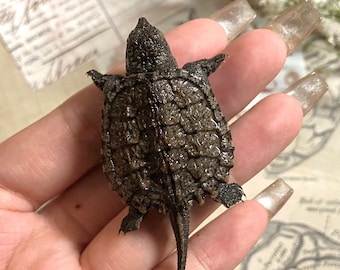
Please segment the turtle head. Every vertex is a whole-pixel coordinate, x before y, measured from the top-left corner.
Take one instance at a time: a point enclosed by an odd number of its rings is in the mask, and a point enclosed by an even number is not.
[[[162,32],[153,26],[144,18],[140,18],[136,27],[130,34],[127,40],[126,57],[126,69],[127,75],[138,73],[152,72],[158,70],[165,70],[165,71],[177,68],[177,64],[176,61],[172,55],[168,44],[166,41]]]

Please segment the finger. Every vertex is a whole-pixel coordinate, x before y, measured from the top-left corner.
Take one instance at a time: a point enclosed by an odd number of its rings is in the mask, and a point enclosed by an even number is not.
[[[86,92],[79,93],[48,115],[3,143],[0,146],[0,162],[2,165],[0,169],[0,180],[1,186],[13,191],[10,205],[1,205],[1,207],[15,208],[20,206],[16,204],[19,200],[25,199],[28,203],[26,208],[20,208],[14,210],[29,211],[36,208],[49,199],[59,194],[64,187],[70,184],[81,175],[85,173],[88,169],[99,161],[100,133],[99,121],[100,117],[101,100],[100,95],[95,89],[87,89]]]
[[[254,201],[246,201],[246,202],[238,204],[231,208],[190,238],[187,262],[187,269],[204,270],[212,270],[216,269],[231,270],[235,268],[242,260],[261,236],[268,222],[268,215],[266,211],[261,205]],[[176,269],[177,261],[177,254],[173,254],[153,269]]]
[[[233,176],[232,180],[241,183],[247,180],[259,171],[283,149],[291,140],[298,131],[301,120],[301,106],[292,98],[282,94],[279,94],[268,97],[257,105],[232,126],[232,134],[236,135],[234,140],[236,149],[239,149],[235,157],[235,167],[232,171]],[[142,263],[146,270],[152,268],[158,261],[163,259],[174,249],[175,245],[174,238],[168,218],[153,211],[146,217],[142,224],[140,232],[132,232],[123,237],[114,233],[119,229],[121,220],[126,214],[126,210],[112,220],[96,237],[92,242],[84,254],[84,263],[96,265],[107,264],[112,265],[113,268],[122,269],[124,265],[129,265],[133,269],[137,269]],[[193,207],[192,212],[191,225],[191,229],[197,227],[202,221],[212,210],[216,208],[217,204],[209,200],[201,207]],[[127,251],[119,254],[114,253],[115,248]],[[131,256],[136,259],[131,263]]]
[[[299,131],[302,123],[303,116],[301,106],[296,99],[284,94],[275,94],[269,96],[261,101],[232,125],[231,130],[233,141],[235,146],[234,157],[234,166],[231,172],[231,181],[239,183],[241,185],[256,174],[268,164],[295,138]]]
[[[209,19],[197,19],[181,25],[175,29],[166,33],[166,38],[170,46],[172,53],[176,59],[179,67],[181,67],[188,62],[204,58],[210,58],[221,52],[225,47],[227,43],[227,38],[223,28],[218,24],[216,22]]]
[[[23,211],[27,211],[36,208],[46,201],[60,193],[84,174],[99,161],[100,133],[100,112],[102,105],[102,93],[92,85],[74,96],[44,118],[0,145],[0,184],[3,188],[0,192],[9,197],[1,207]],[[169,41],[175,55],[182,58],[180,62],[185,62],[190,59],[203,58],[217,53],[225,46],[226,38],[222,28],[216,23],[210,20],[203,19],[187,23],[169,33]],[[179,37],[185,37],[180,41]]]
[[[210,76],[212,87],[221,109],[228,120],[241,111],[250,101],[272,81],[284,65],[286,57],[286,46],[281,37],[274,32],[264,29],[258,29],[244,34],[228,46],[224,52],[229,56],[215,73]]]

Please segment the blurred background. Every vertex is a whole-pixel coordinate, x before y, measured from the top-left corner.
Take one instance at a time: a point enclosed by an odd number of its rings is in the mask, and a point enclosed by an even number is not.
[[[39,1],[0,0],[0,142],[14,134],[45,115],[63,102],[69,97],[91,83],[84,73],[93,68],[105,72],[124,61],[124,50],[126,37],[136,24],[138,17],[143,16],[164,32],[186,21],[201,17],[207,17],[232,1],[176,0],[154,0],[150,1],[126,0],[85,0]],[[288,204],[270,223],[264,236],[238,269],[340,269],[340,143],[339,139],[340,97],[340,3],[336,0],[311,1],[323,17],[322,23],[306,43],[289,57],[284,68],[274,81],[265,88],[259,98],[272,93],[282,91],[294,81],[315,70],[323,74],[329,86],[329,90],[316,107],[306,116],[301,132],[294,142],[276,159],[243,188],[250,199],[276,178],[284,178],[296,191]],[[298,2],[290,0],[284,1],[264,0],[262,1],[249,1],[258,16],[249,29],[261,27],[269,19],[274,17],[282,11]],[[220,208],[213,217],[226,209]]]

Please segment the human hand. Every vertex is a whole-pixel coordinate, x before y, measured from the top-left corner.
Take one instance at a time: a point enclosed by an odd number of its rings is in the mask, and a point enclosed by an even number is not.
[[[140,230],[126,235],[118,234],[120,223],[127,210],[116,193],[110,191],[100,167],[100,114],[103,96],[92,84],[71,98],[47,116],[1,144],[0,151],[0,269],[14,270],[19,269],[88,269],[176,269],[177,257],[171,253],[176,246],[168,218],[153,211],[145,219]],[[240,37],[223,51],[231,56],[211,77],[212,87],[226,118],[230,119],[242,110],[274,77],[282,67],[286,56],[286,45],[276,33],[265,29],[248,32]],[[300,104],[293,98],[285,94],[276,94],[266,98],[230,126],[235,146],[235,166],[231,171],[231,181],[244,184],[284,149],[297,133],[301,124],[302,112]],[[240,262],[260,236],[268,222],[268,212],[255,200],[250,200],[233,207],[191,238],[189,245],[187,269],[232,269]],[[187,23],[168,33],[167,38],[180,66],[189,61],[211,57],[223,50],[227,40],[221,26],[210,20],[202,19]],[[196,206],[192,208],[191,229],[197,227],[218,205],[208,200],[203,206]]]

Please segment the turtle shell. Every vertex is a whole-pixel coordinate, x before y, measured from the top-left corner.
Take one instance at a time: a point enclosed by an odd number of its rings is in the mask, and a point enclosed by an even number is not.
[[[206,195],[216,199],[219,182],[225,182],[233,165],[233,147],[228,126],[215,100],[206,77],[200,78],[183,69],[177,69],[167,73],[157,72],[133,74],[114,81],[111,87],[111,94],[105,95],[103,114],[102,147],[103,168],[108,177],[113,189],[117,191],[126,203],[145,213],[151,208],[155,208],[162,212],[167,212],[168,208],[174,207],[178,204],[191,205],[194,200],[203,203]]]
[[[102,149],[103,169],[108,178],[113,190],[117,191],[129,207],[129,211],[122,221],[120,231],[127,233],[138,229],[145,215],[152,207],[163,213],[168,213],[176,239],[178,262],[178,270],[185,270],[189,232],[190,208],[194,200],[202,204],[207,196],[229,207],[241,201],[244,194],[242,189],[237,183],[228,183],[229,170],[233,167],[233,147],[227,123],[219,108],[209,85],[208,76],[216,70],[225,59],[223,53],[209,59],[203,59],[185,64],[180,70],[161,31],[149,24],[145,18],[140,18],[136,27],[130,34],[127,41],[126,58],[126,76],[102,74],[94,70],[88,72],[94,83],[104,92],[104,105],[102,117]]]

